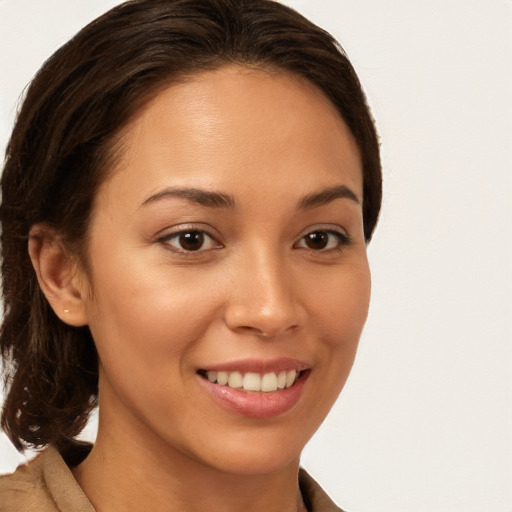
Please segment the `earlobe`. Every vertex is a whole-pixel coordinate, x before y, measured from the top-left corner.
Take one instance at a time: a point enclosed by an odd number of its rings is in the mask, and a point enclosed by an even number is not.
[[[41,289],[55,313],[62,321],[71,326],[83,326],[88,324],[84,297],[84,291],[78,284],[81,280],[77,279],[77,259],[67,251],[60,235],[54,228],[42,223],[32,226],[29,235],[28,251]]]

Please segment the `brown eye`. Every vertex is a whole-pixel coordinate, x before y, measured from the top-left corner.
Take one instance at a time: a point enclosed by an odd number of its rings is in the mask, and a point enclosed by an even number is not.
[[[204,234],[200,232],[196,231],[181,233],[178,238],[179,244],[181,248],[187,251],[196,251],[201,249],[204,243]]]
[[[304,238],[305,243],[308,248],[315,250],[321,250],[327,247],[329,241],[329,237],[328,233],[320,231],[316,231],[308,234]]]
[[[296,248],[301,248],[316,251],[321,251],[340,250],[345,246],[350,245],[350,238],[346,235],[340,232],[333,230],[315,230],[302,237],[295,245]]]
[[[206,232],[198,230],[186,230],[166,236],[160,239],[164,244],[171,247],[174,251],[183,253],[200,252],[220,247],[220,245]]]

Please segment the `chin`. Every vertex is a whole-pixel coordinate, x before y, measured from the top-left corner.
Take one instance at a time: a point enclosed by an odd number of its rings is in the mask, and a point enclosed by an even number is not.
[[[249,428],[244,431],[239,431],[238,435],[223,436],[220,440],[211,439],[209,443],[212,448],[208,450],[205,445],[201,446],[200,460],[220,472],[236,475],[245,475],[262,476],[280,472],[285,469],[289,469],[292,464],[298,467],[302,450],[315,430],[310,428],[306,434],[303,424],[300,429],[295,425],[292,432],[287,428],[276,429],[269,426],[262,425],[258,428]]]
[[[254,447],[249,450],[247,448],[234,451],[230,450],[225,452],[222,456],[215,459],[213,466],[217,471],[229,474],[243,476],[263,476],[278,473],[292,466],[298,467],[300,459],[300,454],[302,450],[289,450],[276,447],[269,448],[260,446],[259,443],[254,443]]]

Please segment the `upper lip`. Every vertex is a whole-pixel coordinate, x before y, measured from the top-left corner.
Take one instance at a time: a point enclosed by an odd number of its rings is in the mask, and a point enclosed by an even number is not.
[[[244,373],[250,372],[264,374],[272,372],[277,372],[293,370],[302,371],[311,368],[311,365],[303,361],[286,357],[272,359],[266,360],[249,358],[222,363],[212,364],[199,368],[203,371],[222,371],[227,372],[238,371]]]

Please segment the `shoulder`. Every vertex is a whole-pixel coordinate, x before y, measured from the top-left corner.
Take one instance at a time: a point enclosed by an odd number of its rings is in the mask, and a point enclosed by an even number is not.
[[[343,510],[334,503],[320,486],[303,468],[300,468],[299,477],[300,488],[304,498],[307,507],[310,512],[343,512]]]
[[[27,464],[20,466],[13,474],[0,477],[0,512],[57,512],[61,510],[81,512],[95,512],[78,485],[69,469],[57,450],[53,447],[49,447]]]
[[[52,504],[45,487],[43,475],[43,466],[44,452],[28,463],[19,467],[13,474],[0,477],[0,512],[12,512],[36,510],[44,511],[48,510],[52,511],[56,509],[47,507]]]

